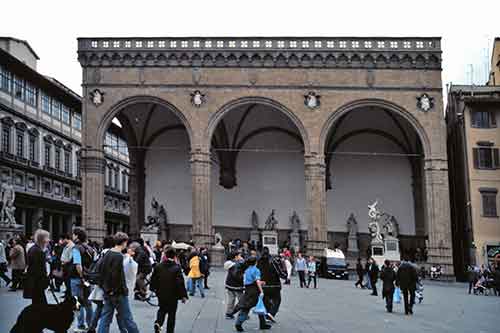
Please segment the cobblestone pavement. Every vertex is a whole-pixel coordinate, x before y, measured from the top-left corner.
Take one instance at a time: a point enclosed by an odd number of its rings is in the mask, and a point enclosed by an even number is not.
[[[300,289],[296,278],[290,286],[284,286],[282,294],[283,301],[277,318],[279,322],[273,326],[270,332],[308,332],[368,332],[372,333],[381,332],[499,332],[500,297],[490,296],[470,296],[466,294],[466,286],[462,284],[429,284],[425,286],[425,298],[423,303],[415,305],[414,316],[404,316],[402,305],[395,305],[395,313],[389,314],[384,311],[384,303],[381,297],[370,296],[367,290],[355,289],[353,285],[354,281],[320,280],[318,289]],[[205,333],[234,332],[234,322],[224,318],[224,272],[213,272],[209,281],[211,287],[203,300],[198,296],[193,297],[184,305],[180,304],[177,316],[176,333],[196,332]],[[18,314],[27,303],[21,296],[21,292],[13,293],[7,292],[6,288],[0,288],[0,333],[8,333]],[[157,309],[145,303],[132,301],[133,313],[142,332],[151,332]],[[246,331],[251,332],[259,331],[257,317],[253,315],[245,324]],[[119,333],[115,322],[111,332]],[[53,298],[48,294],[49,301]]]

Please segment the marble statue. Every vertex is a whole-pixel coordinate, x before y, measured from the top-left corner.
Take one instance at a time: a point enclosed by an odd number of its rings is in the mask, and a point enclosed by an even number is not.
[[[145,226],[147,228],[158,228],[162,226],[166,226],[168,222],[168,219],[166,210],[163,205],[159,204],[155,198],[154,197],[152,198],[150,214],[147,216],[147,220]]]
[[[1,184],[0,200],[1,205],[0,212],[0,225],[8,227],[18,227],[15,218],[15,208],[14,204],[15,198],[15,192],[13,187],[10,182],[5,182]]]
[[[372,241],[377,240],[375,241],[383,242],[383,238],[381,232],[379,224],[379,220],[382,213],[377,209],[378,201],[376,201],[372,204],[368,206],[369,210],[368,215],[371,220],[369,224],[368,229],[372,238]]]
[[[257,230],[259,227],[258,215],[257,214],[254,209],[251,215],[251,225],[253,230]]]
[[[272,211],[265,223],[265,230],[275,230],[276,226],[277,226],[278,222],[275,218],[275,211],[273,208]]]
[[[215,233],[214,237],[215,239],[215,243],[214,247],[220,248],[222,247],[223,249],[222,241],[222,237],[220,233]]]
[[[292,232],[297,233],[300,231],[300,220],[295,210],[291,218],[291,224]]]
[[[349,237],[357,237],[358,229],[358,225],[353,213],[351,213],[347,221],[348,238]]]

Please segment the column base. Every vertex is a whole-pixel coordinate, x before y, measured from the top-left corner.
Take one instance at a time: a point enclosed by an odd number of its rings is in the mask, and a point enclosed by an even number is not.
[[[430,247],[428,250],[428,258],[427,263],[430,265],[440,265],[441,267],[442,274],[447,277],[455,277],[454,270],[452,254],[452,250],[449,248],[434,248]]]
[[[211,247],[214,243],[214,239],[213,235],[207,234],[193,234],[192,237],[194,244],[197,248],[203,247],[207,248],[211,248]]]
[[[95,241],[99,243],[102,243],[103,239],[107,234],[107,232],[106,228],[102,228],[85,226],[84,227],[87,233],[88,240]]]
[[[328,247],[328,241],[316,240],[306,240],[307,251],[307,255],[312,255],[316,257],[323,257],[324,253],[324,249]]]

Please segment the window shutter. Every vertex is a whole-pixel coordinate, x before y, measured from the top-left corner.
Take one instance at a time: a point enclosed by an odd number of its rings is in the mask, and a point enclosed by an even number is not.
[[[477,148],[473,148],[473,161],[474,167],[475,169],[479,169],[479,149]]]
[[[494,148],[492,149],[493,155],[493,168],[498,169],[500,169],[499,151],[499,149],[498,148]]]

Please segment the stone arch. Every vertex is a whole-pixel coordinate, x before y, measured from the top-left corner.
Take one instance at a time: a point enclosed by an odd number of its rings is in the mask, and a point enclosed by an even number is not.
[[[310,143],[308,134],[306,129],[299,117],[284,105],[270,98],[254,96],[256,97],[243,97],[229,102],[223,105],[218,111],[211,115],[209,119],[207,128],[206,128],[202,142],[206,142],[210,143],[214,132],[221,119],[231,110],[241,105],[254,104],[259,104],[268,106],[280,111],[281,112],[290,119],[298,130],[302,139],[304,147],[304,151],[306,155],[310,153]]]
[[[324,152],[330,132],[337,120],[345,114],[356,109],[363,107],[377,107],[394,112],[408,121],[416,132],[422,145],[424,156],[427,158],[431,156],[431,145],[429,139],[425,130],[418,120],[408,111],[402,107],[394,103],[381,99],[362,99],[360,100],[356,100],[343,105],[331,114],[325,123],[320,134],[320,152]]]
[[[173,104],[158,97],[146,95],[139,95],[125,98],[114,104],[109,110],[105,112],[100,122],[97,130],[97,134],[98,142],[104,142],[104,138],[106,131],[114,117],[121,111],[127,107],[135,104],[142,103],[147,103],[156,104],[162,106],[166,108],[175,114],[180,120],[184,126],[188,134],[189,141],[191,146],[193,143],[193,131],[189,121],[181,111],[175,106]]]

